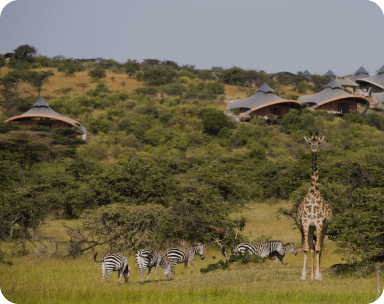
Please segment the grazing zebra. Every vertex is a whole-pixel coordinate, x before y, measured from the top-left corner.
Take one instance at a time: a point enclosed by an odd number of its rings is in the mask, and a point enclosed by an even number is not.
[[[171,261],[171,265],[172,271],[173,271],[177,264],[180,263],[184,263],[185,267],[184,272],[186,272],[188,262],[192,265],[192,269],[191,272],[193,272],[194,266],[193,260],[194,260],[195,255],[199,255],[202,261],[205,258],[204,253],[204,249],[203,245],[198,244],[191,247],[183,248],[170,248],[166,250],[165,254],[170,261]]]
[[[295,248],[293,243],[288,243],[284,245],[283,244],[284,254],[282,255],[276,251],[271,252],[270,257],[270,259],[272,259],[276,258],[276,260],[275,264],[277,264],[279,260],[283,266],[284,265],[283,260],[284,256],[288,253],[291,252],[295,255],[297,255],[297,252]]]
[[[100,262],[101,264],[102,277],[101,282],[103,282],[103,281],[106,269],[108,273],[107,276],[107,282],[109,282],[109,279],[112,274],[113,271],[118,271],[119,280],[119,284],[121,282],[121,278],[123,274],[125,278],[125,283],[128,283],[128,279],[130,276],[129,271],[132,267],[128,267],[128,261],[124,253],[107,254],[103,256],[101,260],[99,261],[95,260],[98,253],[95,253],[94,257],[94,261],[96,262]]]
[[[163,273],[169,280],[173,280],[172,270],[169,262],[167,258],[161,253],[154,250],[140,249],[136,254],[136,261],[139,268],[141,279],[141,283],[143,283],[143,278],[145,270],[148,266],[148,274],[147,281],[148,283],[149,276],[153,267],[155,267],[155,279],[157,282],[157,273],[159,265],[163,268]]]
[[[280,253],[282,255],[284,255],[283,243],[280,241],[268,241],[270,242],[262,243],[241,243],[236,247],[235,252],[235,253],[239,254],[239,253],[243,255],[246,251],[247,252],[251,255],[257,254],[262,258],[267,257],[271,252],[276,251]]]

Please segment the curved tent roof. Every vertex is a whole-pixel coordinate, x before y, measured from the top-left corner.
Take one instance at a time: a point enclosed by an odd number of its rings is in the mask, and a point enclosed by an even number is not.
[[[369,72],[367,71],[362,67],[361,67],[356,71],[353,73],[355,74],[347,79],[351,79],[349,80],[354,81],[359,78],[364,78],[369,77]]]
[[[227,109],[229,110],[239,108],[247,108],[251,110],[256,110],[259,108],[273,104],[289,102],[297,104],[300,108],[300,104],[294,100],[287,100],[280,97],[272,93],[275,91],[265,83],[260,87],[260,88],[256,90],[256,94],[248,98],[231,101],[228,105]]]
[[[350,79],[350,78],[343,77],[342,79],[336,79],[336,82],[341,86],[354,87],[358,87],[359,85],[355,82],[351,80]]]
[[[359,83],[366,82],[374,85],[382,89],[384,89],[384,66],[378,70],[376,75],[364,78],[362,78],[356,79],[356,82]]]
[[[31,109],[26,112],[25,113],[18,116],[15,116],[4,121],[4,122],[13,121],[24,118],[33,117],[43,117],[62,121],[68,123],[68,124],[73,126],[80,130],[83,134],[86,134],[86,129],[80,123],[75,120],[68,117],[63,116],[59,114],[49,107],[49,106],[45,100],[41,97],[40,97],[38,101],[31,107]]]
[[[330,69],[326,74],[322,75],[325,76],[335,78],[336,77],[336,73],[335,75]]]
[[[372,96],[377,103],[382,104],[380,103],[384,102],[384,92],[380,93],[376,93],[372,94]]]
[[[311,76],[310,72],[307,70],[306,70],[301,74],[304,76]]]
[[[334,78],[328,84],[324,86],[324,90],[318,93],[310,95],[306,95],[302,96],[298,99],[299,104],[309,103],[313,103],[315,104],[314,108],[322,104],[333,101],[334,100],[352,97],[363,99],[367,102],[365,98],[361,96],[357,95],[352,95],[344,91]]]

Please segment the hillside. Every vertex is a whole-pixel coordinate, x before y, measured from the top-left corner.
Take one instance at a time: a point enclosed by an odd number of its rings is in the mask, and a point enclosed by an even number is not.
[[[144,247],[155,248],[162,251],[169,247],[200,242],[207,244],[207,260],[199,261],[193,275],[182,274],[173,281],[140,286],[138,271],[133,270],[129,287],[110,284],[115,296],[111,301],[127,299],[127,290],[132,291],[137,302],[151,301],[159,294],[164,301],[170,297],[178,301],[183,297],[191,302],[213,302],[225,293],[230,300],[264,299],[274,303],[283,300],[301,302],[308,298],[320,303],[341,303],[373,300],[375,291],[374,265],[382,263],[384,243],[381,220],[384,215],[384,118],[378,110],[369,115],[353,112],[340,117],[306,109],[292,110],[281,119],[256,118],[246,122],[235,122],[223,113],[229,100],[248,97],[258,85],[248,75],[236,68],[221,71],[216,82],[211,72],[159,62],[150,67],[130,61],[122,65],[107,61],[79,65],[76,61],[61,59],[53,66],[18,71],[7,66],[0,67],[2,120],[25,112],[37,99],[37,89],[26,82],[31,82],[28,72],[54,72],[42,86],[41,94],[55,112],[78,121],[87,128],[87,141],[81,141],[79,132],[73,129],[55,129],[21,126],[14,123],[0,123],[0,199],[3,205],[0,212],[1,260],[1,286],[3,292],[18,300],[33,303],[43,298],[47,303],[57,302],[64,288],[68,302],[90,302],[94,291],[103,302],[110,293],[109,287],[98,288],[100,271],[98,265],[92,261],[91,251],[123,251],[127,253],[130,265],[135,267],[133,252]],[[323,197],[332,207],[333,216],[328,229],[323,256],[324,282],[299,282],[303,254],[301,250],[301,226],[297,220],[297,210],[311,183],[312,154],[304,137],[316,132],[325,137],[316,155],[319,172],[319,188]],[[203,275],[198,270],[225,258],[214,239],[220,239],[224,249],[231,253],[235,243],[279,240],[296,243],[299,254],[287,256],[288,266],[274,266],[269,260],[245,266],[239,262]],[[280,96],[296,97],[316,90],[317,85],[301,81],[295,84],[286,79],[271,78],[265,72],[257,71],[257,81],[267,81]],[[332,264],[346,264],[345,273],[336,277]],[[73,67],[79,68],[71,77],[63,75]],[[38,277],[44,288],[36,289],[34,277]],[[51,267],[53,271],[42,280],[45,267]],[[98,69],[100,80],[87,74]],[[73,87],[67,94],[56,90]],[[142,288],[152,288],[149,294],[142,293]],[[319,284],[319,291],[313,292],[313,284]],[[17,282],[23,270],[23,284]],[[77,87],[81,83],[87,83],[86,88]]]

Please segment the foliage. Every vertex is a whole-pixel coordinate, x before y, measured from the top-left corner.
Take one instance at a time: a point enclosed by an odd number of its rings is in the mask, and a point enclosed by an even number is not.
[[[171,83],[173,78],[174,77],[175,77],[177,73],[175,68],[169,65],[158,65],[151,68],[145,70],[143,76],[143,80],[150,86],[158,86]]]
[[[6,62],[5,60],[5,56],[0,54],[0,68],[4,66],[5,66]]]
[[[151,204],[147,204],[140,206],[121,204],[112,204],[99,208],[94,211],[89,210],[84,212],[83,218],[84,222],[84,227],[93,234],[96,235],[99,243],[103,243],[110,244],[114,247],[132,248],[137,250],[144,247],[149,246],[153,247],[153,245],[162,241],[160,232],[163,227],[163,219],[166,213],[165,208],[159,205]]]
[[[83,71],[84,69],[84,67],[82,63],[74,60],[71,58],[69,59],[65,59],[61,60],[61,62],[58,66],[58,71],[64,72],[65,76],[74,76],[76,72]],[[95,77],[97,76],[93,76],[91,77]]]
[[[135,89],[134,91],[139,94],[152,95],[156,95],[158,92],[158,88],[153,86],[149,86],[151,87],[144,87]]]
[[[57,94],[65,94],[65,95],[72,91],[73,89],[73,87],[65,87],[54,91]]]
[[[299,111],[297,110],[292,109],[289,113],[284,116],[281,122],[281,128],[284,133],[290,134],[295,131],[303,130],[308,131],[312,129],[313,129],[315,120],[314,116],[310,114],[303,111],[302,115],[299,115]]]
[[[384,193],[382,188],[373,188],[371,189],[357,189],[352,192],[349,199],[343,204],[343,208],[334,220],[328,234],[330,239],[336,241],[340,252],[342,252],[347,255],[349,262],[355,262],[359,261],[370,262],[384,261],[384,229],[382,219],[384,215]]]
[[[245,81],[245,72],[243,69],[235,67],[233,67],[233,68],[222,71],[219,76],[220,80],[227,84],[234,84],[243,85]]]
[[[293,83],[298,90],[298,88],[299,84],[305,81],[306,81],[306,80],[305,76],[301,73],[303,72],[298,72],[296,76],[292,78]]]
[[[211,135],[218,135],[221,129],[230,125],[229,118],[222,112],[212,108],[207,108],[209,109],[204,109],[201,111],[202,113],[203,133],[204,132]]]
[[[40,72],[34,71],[30,71],[25,74],[25,81],[27,82],[36,89],[38,93],[38,97],[40,97],[40,95],[42,88],[44,84],[48,83],[49,79],[49,77],[53,76],[55,74],[51,71],[44,71]]]
[[[14,54],[10,59],[8,63],[10,67],[18,69],[25,69],[29,68],[29,65],[34,62],[34,57],[37,53],[37,51],[34,47],[27,44],[20,46],[14,50]]]
[[[20,89],[23,82],[24,76],[24,75],[21,71],[17,70],[13,70],[8,72],[1,78],[0,79],[0,83],[2,86],[0,90],[1,95],[3,95],[4,99],[8,101],[14,97],[18,97]]]
[[[85,90],[85,88],[89,87],[87,83],[81,83],[77,84],[77,86],[82,88],[84,92]]]
[[[98,66],[93,69],[89,70],[88,75],[99,80],[106,77],[106,71],[100,66]]]
[[[128,59],[124,64],[125,70],[126,68],[126,72],[131,78],[138,70],[139,72],[141,67],[140,63],[135,60]]]

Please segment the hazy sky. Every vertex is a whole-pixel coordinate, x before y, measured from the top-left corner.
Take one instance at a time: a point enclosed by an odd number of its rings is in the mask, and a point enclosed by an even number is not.
[[[1,13],[0,22],[0,54],[11,52],[20,45],[27,44],[34,46],[40,54],[48,56],[63,55],[69,58],[94,58],[99,57],[124,62],[128,59],[142,60],[148,58],[176,61],[179,65],[193,64],[200,69],[210,69],[213,65],[228,68],[235,66],[247,69],[261,69],[269,73],[281,71],[289,71],[294,73],[308,69],[310,73],[324,74],[330,69],[339,76],[351,74],[362,66],[372,74],[384,65],[384,14],[378,3],[384,9],[384,0],[303,0],[162,0],[16,0],[5,6]],[[11,0],[0,0],[0,10],[5,4]]]

